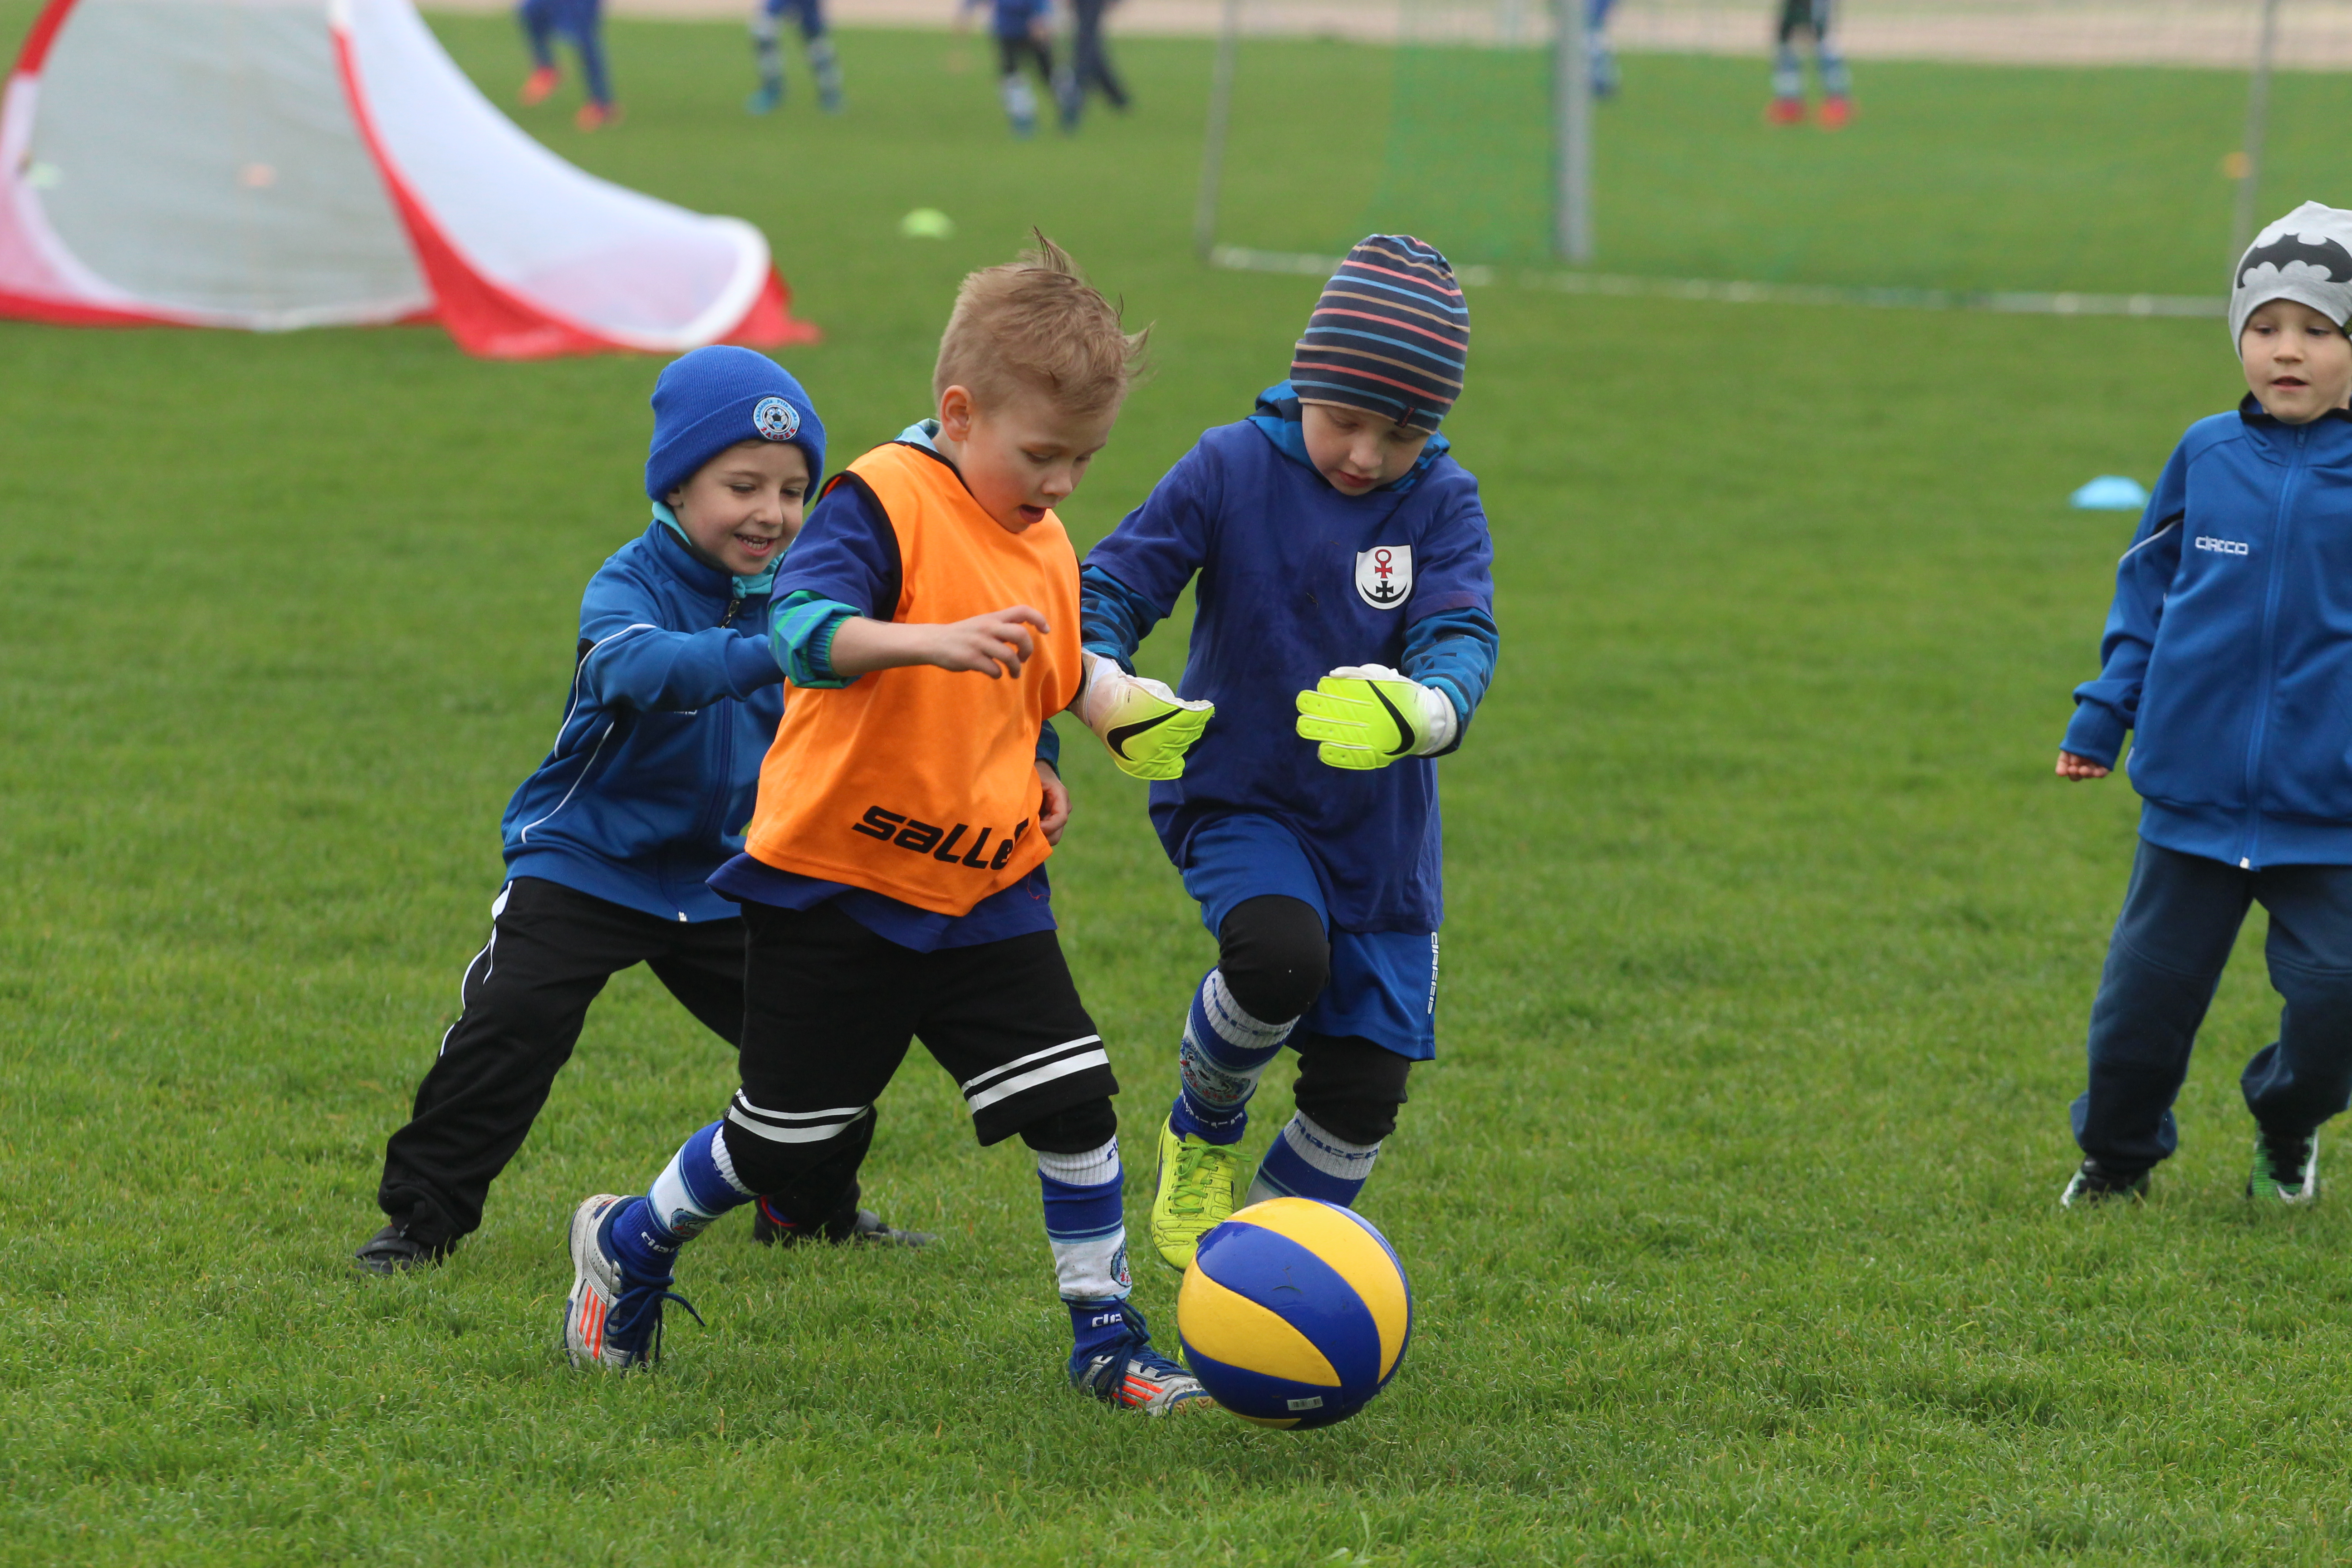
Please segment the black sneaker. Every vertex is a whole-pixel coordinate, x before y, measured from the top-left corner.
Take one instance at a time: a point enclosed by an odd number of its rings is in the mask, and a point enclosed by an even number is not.
[[[403,1226],[389,1223],[365,1242],[353,1255],[353,1266],[361,1271],[387,1276],[436,1267],[452,1250],[446,1244],[428,1245],[411,1237]]]
[[[2284,1204],[2310,1204],[2318,1196],[2315,1131],[2292,1136],[2265,1128],[2258,1130],[2253,1166],[2246,1186],[2247,1198],[2272,1197]]]
[[[937,1239],[935,1234],[898,1228],[887,1225],[875,1211],[860,1208],[844,1209],[830,1220],[812,1226],[803,1226],[781,1215],[763,1196],[754,1203],[753,1240],[765,1246],[790,1246],[819,1240],[836,1245],[846,1244],[909,1247],[925,1247]]]
[[[2149,1188],[2149,1174],[2144,1170],[2128,1175],[2109,1171],[2094,1159],[2086,1158],[2070,1181],[2059,1200],[2062,1207],[2090,1206],[2114,1200],[2144,1201]]]

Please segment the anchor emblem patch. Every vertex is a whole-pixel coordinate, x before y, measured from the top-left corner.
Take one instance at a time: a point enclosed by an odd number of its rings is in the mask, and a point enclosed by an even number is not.
[[[1411,546],[1382,546],[1357,553],[1354,585],[1364,602],[1377,610],[1393,609],[1405,602],[1412,587],[1412,564]]]

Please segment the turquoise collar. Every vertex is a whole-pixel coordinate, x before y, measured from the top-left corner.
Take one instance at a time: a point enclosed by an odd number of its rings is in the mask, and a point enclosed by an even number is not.
[[[672,509],[662,501],[654,501],[652,507],[654,519],[672,531],[692,557],[700,563],[723,572],[726,568],[696,544],[687,534]],[[755,576],[745,576],[730,574],[734,595],[740,598],[771,594],[774,579],[785,552],[779,552],[778,555],[763,572]]]

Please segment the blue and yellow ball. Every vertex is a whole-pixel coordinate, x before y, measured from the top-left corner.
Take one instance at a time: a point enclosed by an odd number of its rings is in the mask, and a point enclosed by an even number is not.
[[[1412,1300],[1404,1272],[1392,1248],[1374,1226],[1349,1209],[1312,1199],[1283,1196],[1242,1209],[1202,1237],[1179,1295],[1179,1329],[1188,1364],[1210,1394],[1234,1415],[1258,1425],[1289,1429],[1328,1426],[1355,1414],[1384,1387],[1402,1362],[1412,1331]]]

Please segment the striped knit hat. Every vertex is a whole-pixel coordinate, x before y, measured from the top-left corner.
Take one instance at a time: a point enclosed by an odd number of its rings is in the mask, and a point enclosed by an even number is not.
[[[1289,379],[1300,401],[1331,403],[1374,412],[1401,424],[1433,433],[1460,394],[1466,363],[1469,322],[1465,298],[1443,253],[1408,236],[1372,235],[1355,246],[1325,288],[1294,354]]]

